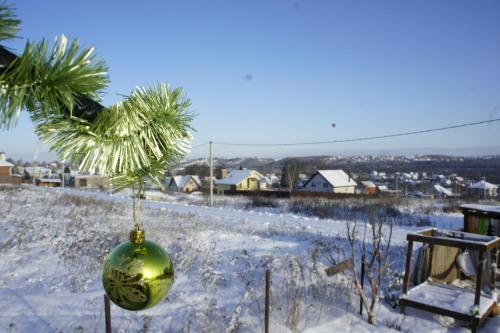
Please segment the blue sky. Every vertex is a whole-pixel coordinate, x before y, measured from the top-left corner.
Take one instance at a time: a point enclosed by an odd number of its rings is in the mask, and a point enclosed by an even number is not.
[[[99,56],[105,59],[110,69],[111,84],[104,97],[104,104],[109,105],[121,99],[120,94],[127,94],[136,86],[148,86],[158,82],[169,82],[174,86],[182,86],[192,101],[192,108],[197,114],[193,146],[212,140],[228,142],[295,142],[340,139],[430,128],[500,117],[500,1],[288,1],[284,0],[222,1],[61,1],[14,1],[22,24],[21,37],[35,40],[53,37],[62,33],[70,37],[78,37],[83,45],[96,47]],[[359,150],[376,152],[391,149],[417,148],[424,152],[433,147],[449,149],[468,147],[500,147],[500,122],[489,125],[409,137],[311,147],[273,148],[215,146],[216,156],[272,156],[330,154]],[[42,159],[48,147],[38,144],[27,117],[22,117],[16,130],[0,132],[0,148],[10,155],[29,159],[38,148]],[[7,44],[19,53],[23,48],[24,38]],[[191,157],[206,156],[207,147],[194,149]]]

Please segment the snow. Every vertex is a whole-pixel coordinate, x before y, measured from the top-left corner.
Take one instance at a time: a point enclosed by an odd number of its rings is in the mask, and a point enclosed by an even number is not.
[[[244,199],[218,197],[221,206],[210,208],[203,205],[203,196],[167,195],[168,202],[142,200],[141,223],[147,238],[163,246],[173,258],[177,278],[168,297],[156,307],[142,312],[129,312],[112,305],[113,332],[263,332],[264,274],[266,267],[272,270],[270,331],[275,332],[467,332],[467,324],[449,319],[442,320],[428,313],[412,312],[405,316],[383,302],[380,307],[378,327],[372,326],[357,314],[358,300],[348,275],[342,273],[328,278],[323,270],[332,264],[328,258],[343,259],[342,252],[349,250],[345,236],[345,222],[289,213],[280,208],[255,208],[246,211]],[[101,279],[102,263],[112,248],[126,239],[131,226],[132,204],[126,193],[110,196],[105,192],[80,191],[69,188],[52,188],[0,186],[0,247],[2,254],[0,265],[0,332],[102,332],[104,327],[103,294]],[[392,271],[403,271],[407,233],[421,230],[426,227],[396,225],[392,245],[393,258]],[[437,225],[460,227],[463,219],[460,214],[441,214],[428,217]],[[498,332],[499,317],[487,320],[483,332]]]
[[[475,183],[470,186],[470,188],[479,189],[484,189],[482,190],[489,189],[497,189],[498,187],[498,186],[485,181],[486,180],[482,180],[480,181]]]
[[[259,179],[263,177],[261,174],[253,170],[247,170],[243,169],[245,170],[232,170],[228,176],[228,177],[222,179],[216,180],[216,184],[225,185],[236,185],[240,183],[244,180],[250,177],[258,178]]]
[[[339,169],[337,170],[318,170],[318,173],[324,178],[334,187],[357,186],[357,183],[346,173],[343,170]]]
[[[492,205],[472,204],[464,204],[460,206],[462,208],[481,211],[487,212],[496,213],[500,214],[500,205],[496,206]]]
[[[438,184],[435,184],[433,187],[438,193],[443,194],[449,197],[452,197],[454,195],[452,191],[451,190],[444,187]]]
[[[0,153],[0,167],[11,167],[15,166],[11,163],[7,161],[6,162],[6,157],[5,153],[1,152]]]
[[[403,298],[417,302],[430,305],[441,308],[446,309],[467,315],[470,315],[473,308],[475,295],[473,291],[469,289],[432,284],[428,282],[424,282],[409,291],[407,295],[402,297]],[[479,316],[481,317],[491,308],[495,301],[489,296],[482,294],[480,298],[479,309]]]
[[[49,183],[47,182],[57,183],[61,183],[61,180],[60,179],[50,178],[40,178],[39,181],[42,182]]]
[[[172,178],[175,183],[177,188],[181,190],[186,186],[190,179],[193,179],[194,183],[195,181],[198,186],[201,186],[201,182],[198,176],[192,175],[186,175],[182,176],[176,176],[172,177]]]
[[[0,167],[13,167],[14,165],[4,160],[1,160],[0,158]]]

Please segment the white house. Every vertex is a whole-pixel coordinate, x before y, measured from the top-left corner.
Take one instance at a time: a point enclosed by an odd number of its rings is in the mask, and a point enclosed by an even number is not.
[[[498,192],[498,186],[485,181],[486,180],[482,180],[480,181],[472,184],[469,188],[472,194],[478,197],[485,198],[493,198],[497,196]]]
[[[433,186],[433,190],[439,197],[443,197],[446,198],[455,196],[453,192],[449,189],[442,186],[438,184],[436,184]]]
[[[304,191],[319,192],[342,193],[350,193],[354,194],[357,184],[350,176],[342,170],[338,169],[339,170],[319,170],[304,184],[303,189]]]
[[[183,176],[177,176],[171,177],[169,184],[167,184],[168,190],[172,191],[187,192],[189,193],[195,191],[199,191],[201,188],[201,181],[198,176],[194,175],[185,175]]]

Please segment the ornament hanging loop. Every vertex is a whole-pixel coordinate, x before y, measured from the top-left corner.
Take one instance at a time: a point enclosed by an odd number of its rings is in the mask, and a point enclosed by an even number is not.
[[[129,238],[130,242],[131,242],[136,245],[140,245],[140,244],[144,243],[145,237],[145,231],[139,228],[139,225],[136,224],[134,230],[130,231]]]

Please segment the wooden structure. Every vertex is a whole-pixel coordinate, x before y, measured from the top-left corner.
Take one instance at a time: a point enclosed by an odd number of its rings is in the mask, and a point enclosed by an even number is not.
[[[463,231],[471,233],[477,233],[493,235],[500,237],[500,206],[470,204],[469,204],[460,205],[460,208],[464,216],[464,224]]]
[[[408,306],[471,322],[472,332],[476,332],[478,327],[494,309],[496,304],[495,282],[496,268],[492,265],[489,293],[482,292],[483,269],[486,261],[486,254],[490,253],[492,262],[497,262],[497,253],[500,246],[500,237],[480,235],[458,231],[450,231],[431,228],[415,233],[411,233],[407,235],[408,244],[405,275],[403,283],[403,293],[399,301],[401,312],[405,314],[405,307]],[[425,282],[409,290],[410,276],[410,269],[412,258],[414,241],[430,245],[430,264],[432,265],[432,259],[433,251],[436,246],[443,246],[465,250],[465,249],[479,251],[475,290],[465,289],[447,285],[440,285],[429,282]],[[432,272],[432,267],[428,270]]]

